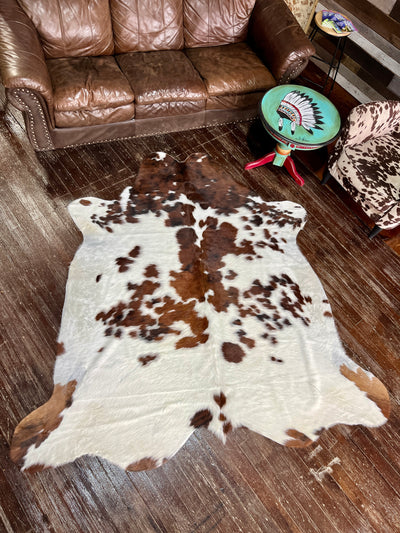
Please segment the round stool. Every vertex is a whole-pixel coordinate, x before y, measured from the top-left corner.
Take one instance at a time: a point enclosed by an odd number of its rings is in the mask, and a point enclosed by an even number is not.
[[[325,91],[332,71],[333,77],[328,93],[328,96],[332,90],[335,83],[340,64],[342,59],[348,35],[352,33],[351,31],[338,33],[332,28],[324,26],[322,23],[322,11],[320,11],[315,14],[314,21],[314,27],[309,37],[312,42],[317,32],[334,37],[336,40],[336,47],[330,62],[327,61],[317,56],[312,56],[316,59],[329,66],[329,68],[324,83],[318,86],[322,88],[322,91]],[[344,15],[338,12],[334,12],[341,15],[347,19]]]
[[[260,117],[264,127],[267,131],[277,142],[274,151],[255,161],[246,164],[245,169],[249,170],[270,162],[277,166],[284,166],[297,184],[302,186],[304,181],[297,171],[293,160],[290,156],[291,151],[296,149],[305,150],[313,150],[331,143],[338,135],[340,128],[340,116],[335,106],[324,96],[318,92],[303,86],[295,85],[281,85],[270,89],[261,100],[260,111]]]

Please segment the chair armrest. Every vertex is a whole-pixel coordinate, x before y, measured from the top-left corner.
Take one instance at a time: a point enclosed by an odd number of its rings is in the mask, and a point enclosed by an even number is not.
[[[352,109],[348,117],[345,122],[340,139],[342,147],[358,145],[371,139],[392,133],[400,130],[400,101],[377,101],[359,105]]]
[[[286,83],[300,74],[307,64],[309,59],[315,52],[315,48],[300,26],[284,0],[257,0],[249,21],[248,36],[248,42],[272,73],[278,83]]]
[[[0,4],[0,72],[3,85],[9,89],[18,89],[25,88],[34,90],[41,94],[47,104],[50,114],[52,114],[53,106],[53,90],[42,47],[36,29],[27,15],[15,0],[3,0]]]
[[[400,225],[400,200],[397,200],[397,202],[395,201],[391,208],[385,213],[377,220],[375,221],[377,225],[383,229],[391,229]]]

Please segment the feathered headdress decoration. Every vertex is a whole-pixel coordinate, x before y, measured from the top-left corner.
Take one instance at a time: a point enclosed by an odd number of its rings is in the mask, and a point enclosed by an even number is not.
[[[302,126],[311,134],[313,134],[313,129],[322,129],[319,124],[325,124],[322,120],[322,115],[317,105],[310,96],[297,90],[295,90],[288,93],[281,101],[277,111],[280,116],[279,123],[279,131],[281,131],[283,127],[283,119],[286,118],[291,121],[291,131],[293,135],[297,126]]]

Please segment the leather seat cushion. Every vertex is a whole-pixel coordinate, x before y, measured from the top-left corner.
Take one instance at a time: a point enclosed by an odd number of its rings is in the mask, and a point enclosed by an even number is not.
[[[246,43],[237,43],[221,46],[202,48],[195,48],[187,49],[185,52],[205,82],[209,96],[217,96],[233,94],[242,94],[260,91],[264,91],[276,85],[276,81],[270,72]]]
[[[136,105],[158,104],[168,102],[202,101],[204,104],[207,94],[203,81],[190,61],[182,51],[167,51],[139,52],[117,55],[116,59],[134,91]]]
[[[261,91],[257,92],[235,95],[227,95],[211,96],[207,98],[206,105],[206,110],[215,109],[217,110],[222,109],[236,109],[257,108],[258,105],[265,93],[265,91]]]
[[[134,103],[114,108],[94,109],[83,109],[71,111],[54,112],[55,123],[57,128],[67,128],[85,126],[90,126],[123,122],[133,119],[135,114],[135,108]]]
[[[182,0],[163,0],[160,4],[160,0],[148,0],[144,2],[140,0],[110,0],[110,4],[113,26],[115,49],[115,53],[121,53],[139,51],[150,51],[171,49],[175,50],[183,48],[183,11]]]
[[[186,100],[184,101],[170,101],[148,104],[136,104],[135,109],[135,118],[139,119],[161,117],[169,117],[187,115],[200,112],[205,110],[205,100]]]
[[[114,122],[117,115],[119,121],[132,119],[134,115],[134,94],[128,81],[119,68],[114,58],[110,56],[95,57],[69,58],[47,60],[47,64],[54,91],[54,106],[56,126],[63,127],[81,125],[90,125]]]

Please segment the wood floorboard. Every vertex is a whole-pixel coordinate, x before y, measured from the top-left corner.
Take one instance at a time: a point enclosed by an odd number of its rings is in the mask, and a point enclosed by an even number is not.
[[[298,170],[305,178],[305,187],[299,188],[283,169],[267,166],[244,172],[244,164],[268,152],[270,141],[258,121],[247,122],[36,154],[25,137],[21,120],[12,110],[0,114],[0,405],[0,530],[9,533],[47,532],[56,533],[153,533],[392,533],[400,530],[400,395],[399,334],[400,312],[400,259],[392,237],[381,235],[369,241],[367,224],[335,185],[322,186],[320,182],[329,149],[295,155]],[[309,449],[288,449],[242,427],[229,435],[225,445],[204,428],[196,431],[172,459],[155,471],[126,473],[101,458],[84,456],[71,464],[30,475],[21,473],[7,456],[14,428],[23,417],[50,398],[57,334],[60,323],[68,267],[82,238],[65,209],[70,201],[83,196],[97,196],[109,200],[117,197],[126,186],[132,185],[142,160],[156,150],[165,152],[182,161],[194,152],[205,153],[224,166],[234,179],[247,184],[268,201],[290,200],[302,204],[308,212],[307,226],[299,235],[297,243],[319,277],[331,303],[339,334],[350,358],[378,377],[388,387],[393,409],[388,423],[380,428],[340,425],[325,431]],[[343,118],[356,103],[337,86],[331,95]]]

